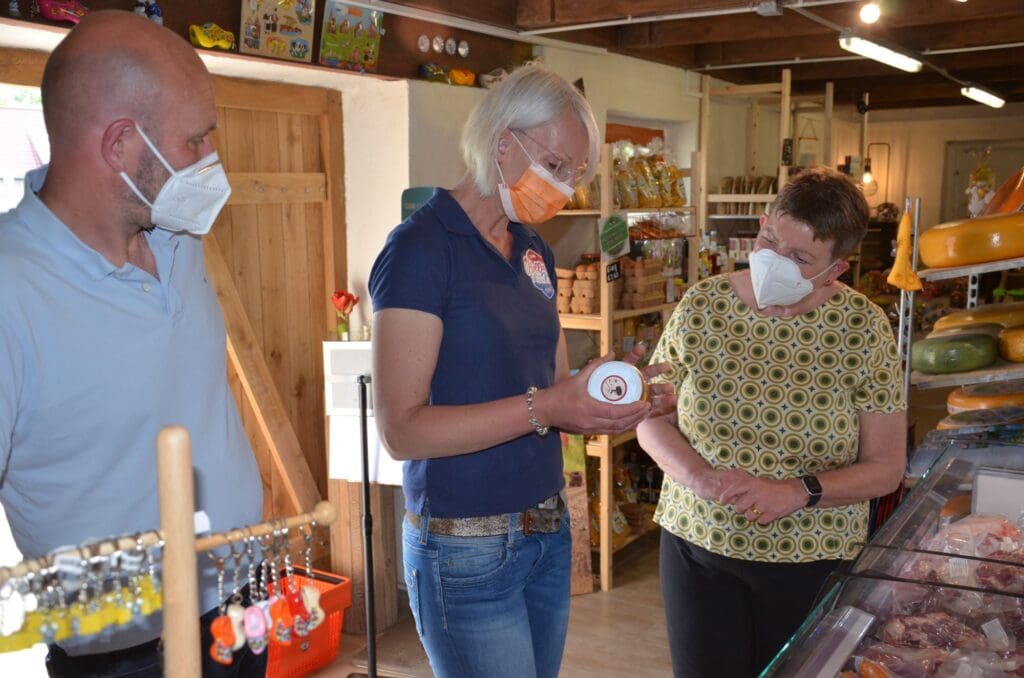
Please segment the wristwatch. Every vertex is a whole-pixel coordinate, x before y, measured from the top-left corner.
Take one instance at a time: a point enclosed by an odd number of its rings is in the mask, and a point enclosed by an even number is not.
[[[816,476],[810,475],[799,478],[805,491],[808,495],[808,500],[805,507],[813,507],[818,503],[822,495],[822,487]]]

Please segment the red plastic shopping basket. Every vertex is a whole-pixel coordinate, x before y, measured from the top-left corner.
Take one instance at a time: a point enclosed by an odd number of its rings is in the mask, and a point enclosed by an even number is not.
[[[326,620],[304,638],[294,635],[292,644],[285,647],[272,642],[268,649],[268,658],[266,675],[270,678],[298,678],[306,675],[333,662],[339,649],[345,610],[351,605],[351,582],[349,578],[327,572],[314,569],[312,578],[308,576],[304,568],[295,568],[293,577],[299,586],[312,585],[320,591],[320,604],[326,615]]]

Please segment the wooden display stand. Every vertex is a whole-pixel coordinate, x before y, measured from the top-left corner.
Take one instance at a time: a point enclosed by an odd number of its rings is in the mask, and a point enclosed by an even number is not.
[[[330,525],[336,520],[336,511],[329,502],[321,502],[311,512],[195,540],[193,520],[194,510],[190,436],[183,427],[171,426],[161,430],[157,437],[158,479],[160,502],[161,535],[164,541],[163,553],[164,629],[163,635],[165,663],[164,671],[167,678],[190,678],[201,675],[201,648],[197,648],[199,634],[198,585],[195,563],[196,554],[241,541],[248,536],[260,537],[285,527],[290,528],[311,524]]]
[[[164,675],[170,678],[194,678],[201,675],[200,635],[196,554],[243,541],[247,538],[269,535],[278,530],[312,524],[331,525],[336,519],[336,511],[329,502],[321,502],[310,512],[211,535],[197,540],[194,531],[193,476],[190,435],[182,426],[169,426],[160,431],[156,440],[160,518],[160,531],[150,531],[139,537],[123,537],[103,542],[96,547],[94,555],[104,556],[119,551],[129,551],[163,542],[161,579],[163,606]],[[48,556],[23,562],[0,573],[0,585],[9,579],[50,568],[54,557]]]

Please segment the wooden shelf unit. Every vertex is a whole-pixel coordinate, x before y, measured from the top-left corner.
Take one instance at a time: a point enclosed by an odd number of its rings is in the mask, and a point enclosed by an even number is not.
[[[694,152],[692,160],[692,202],[696,207],[696,227],[699,238],[710,230],[708,224],[712,221],[741,220],[757,220],[760,214],[709,214],[709,205],[757,203],[767,205],[775,199],[777,193],[753,193],[733,194],[713,193],[708,190],[708,162],[710,141],[711,109],[711,97],[745,98],[749,100],[751,109],[749,136],[751,140],[746,152],[746,174],[757,174],[757,124],[761,102],[778,103],[780,110],[776,172],[776,190],[780,190],[787,183],[790,166],[782,163],[784,147],[791,134],[800,107],[820,107],[823,112],[824,128],[822,147],[823,155],[821,165],[830,166],[834,163],[831,156],[831,122],[833,106],[833,83],[827,82],[823,95],[792,97],[791,92],[791,69],[782,69],[780,82],[749,85],[732,85],[724,87],[712,87],[712,77],[704,74],[701,81],[700,123],[698,134],[698,151]],[[695,264],[696,258],[691,256],[691,265]]]
[[[600,503],[598,519],[600,527],[599,568],[601,590],[608,591],[613,587],[612,556],[618,549],[613,549],[611,534],[611,517],[614,500],[613,485],[614,449],[637,438],[634,430],[616,436],[596,436],[586,443],[586,455],[598,459],[600,470],[598,492]],[[604,355],[612,350],[613,328],[615,322],[659,311],[664,319],[675,307],[676,303],[664,303],[637,309],[616,309],[612,285],[607,282],[607,267],[610,262],[602,260],[599,267],[599,299],[601,312],[597,314],[559,314],[563,329],[595,332],[599,334],[599,355]],[[590,217],[595,219],[597,229],[611,214],[625,214],[690,211],[693,207],[617,209],[612,203],[613,190],[610,146],[606,144],[602,149],[599,176],[601,203],[599,210],[563,210],[557,214],[562,217]],[[627,544],[638,538],[631,536]]]

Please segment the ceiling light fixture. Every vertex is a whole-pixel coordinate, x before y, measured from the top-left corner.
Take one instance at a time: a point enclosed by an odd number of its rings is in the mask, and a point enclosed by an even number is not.
[[[863,38],[850,33],[842,33],[839,39],[840,47],[846,50],[907,72],[915,73],[920,71],[923,65],[922,61],[897,48],[885,46],[877,42]]]
[[[861,8],[859,14],[861,21],[866,24],[873,24],[880,18],[881,10],[877,2],[866,2]]]
[[[960,90],[962,95],[977,102],[981,103],[994,108],[1001,108],[1005,103],[1004,99],[993,91],[973,83],[964,83]]]

